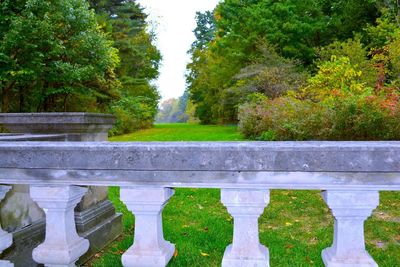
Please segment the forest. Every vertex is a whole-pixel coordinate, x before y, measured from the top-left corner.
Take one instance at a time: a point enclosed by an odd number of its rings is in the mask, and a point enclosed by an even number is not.
[[[261,140],[383,140],[400,138],[400,91],[400,2],[393,0],[306,0],[302,1],[288,0],[224,0],[214,10],[196,14],[197,26],[194,31],[196,38],[189,52],[192,60],[187,66],[187,80],[189,97],[195,108],[194,113],[203,124],[213,124],[239,123],[240,130],[246,137]]]
[[[125,133],[151,126],[158,109],[159,92],[150,82],[158,77],[161,55],[154,43],[155,35],[149,31],[144,10],[136,1],[114,0],[55,0],[51,1],[33,0],[5,0],[0,2],[0,89],[1,99],[0,108],[1,112],[55,112],[80,111],[113,113],[117,118],[117,124],[112,131],[112,135]]]
[[[30,0],[1,0],[0,5],[0,112],[34,112],[79,111],[113,113],[118,121],[111,134],[117,135],[152,126],[154,122],[199,122],[203,124],[237,124],[245,138],[260,140],[386,140],[400,139],[400,0],[280,0],[223,0],[212,10],[195,14],[197,25],[193,32],[196,38],[188,52],[191,58],[187,66],[187,88],[182,97],[159,104],[160,95],[153,81],[158,77],[162,56],[155,44],[156,36],[150,27],[144,9],[134,0],[56,0],[52,1]]]

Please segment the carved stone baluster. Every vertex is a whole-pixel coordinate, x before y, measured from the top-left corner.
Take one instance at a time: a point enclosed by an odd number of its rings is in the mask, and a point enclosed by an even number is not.
[[[7,232],[2,229],[1,224],[0,225],[0,254],[6,249],[12,245],[12,241],[13,239],[12,234]],[[11,186],[0,186],[0,201],[3,200],[6,194],[11,188]],[[0,266],[5,267],[10,267],[14,266],[13,264],[8,261],[2,260],[0,260]]]
[[[75,186],[58,186],[50,187],[32,186],[30,190],[31,197],[44,211],[46,215],[46,235],[44,243],[43,243],[33,250],[33,258],[36,262],[44,264],[45,266],[58,267],[67,267],[75,266],[75,262],[89,249],[89,241],[79,237],[76,231],[74,216],[74,209],[86,192],[86,188]]]
[[[167,202],[174,192],[174,190],[169,188],[121,188],[120,195],[121,200],[125,203],[127,207],[135,216],[135,226],[134,243],[122,256],[122,262],[125,267],[137,266],[148,267],[166,266],[169,261],[172,257],[175,251],[175,246],[164,239],[163,235],[162,220],[162,211]]]
[[[365,249],[364,232],[364,221],[370,216],[372,212],[379,204],[379,192],[375,191],[326,191],[321,194],[331,210],[335,219],[334,224],[334,238],[332,246],[322,251],[322,256],[325,266],[330,267],[377,267],[377,264]]]
[[[222,262],[223,267],[232,267],[253,266],[251,267],[269,266],[269,250],[259,242],[258,218],[262,214],[264,209],[269,204],[269,190],[225,189],[221,189],[221,202],[227,207],[228,211],[234,219],[234,224],[233,243],[226,248]]]

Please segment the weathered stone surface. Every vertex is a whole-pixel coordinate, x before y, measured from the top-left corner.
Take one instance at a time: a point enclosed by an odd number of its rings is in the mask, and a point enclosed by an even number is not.
[[[66,141],[67,137],[66,135],[62,134],[18,134],[12,135],[14,134],[8,134],[4,135],[0,134],[0,142],[11,141]]]
[[[373,209],[377,207],[379,203],[379,191],[364,191],[360,192],[354,191],[326,191],[321,195],[332,211],[335,219],[334,230],[334,240],[331,247],[322,251],[322,258],[326,267],[379,267],[365,249],[364,232],[364,222],[371,214]]]
[[[162,237],[161,211],[171,194],[169,187],[209,187],[222,188],[222,199],[235,219],[235,231],[233,245],[226,250],[224,265],[243,266],[247,264],[258,265],[266,265],[268,257],[267,249],[259,244],[257,230],[257,218],[268,201],[266,197],[267,189],[312,189],[329,190],[324,196],[336,219],[335,240],[333,246],[323,252],[323,258],[327,266],[377,266],[365,251],[363,239],[363,223],[378,202],[377,190],[400,190],[400,142],[265,142],[253,143],[249,142],[229,143],[225,142],[173,143],[39,143],[31,142],[23,143],[0,143],[0,183],[32,184],[37,186],[96,185],[119,185],[125,188],[121,190],[121,198],[136,215],[135,244],[124,254],[123,261],[126,266],[141,264],[143,266],[165,266],[172,255],[174,246]],[[246,250],[243,240],[251,240],[251,260],[241,252]]]
[[[68,134],[68,140],[73,141],[91,141],[106,140],[108,130],[112,127],[115,122],[115,118],[111,115],[107,114],[91,113],[0,113],[0,124],[13,133],[33,133],[52,134],[57,133]]]
[[[3,230],[0,223],[0,256],[2,252],[10,246],[12,245],[12,234],[9,233]],[[12,188],[8,186],[4,186],[0,185],[0,201],[5,198],[6,193]],[[0,260],[0,266],[8,267],[12,267],[13,265],[8,261],[4,260]]]
[[[1,221],[3,226],[7,231],[12,232],[16,230],[27,226],[40,219],[44,218],[44,213],[30,197],[29,194],[29,186],[25,185],[14,185],[12,189],[9,193],[6,199],[1,203],[0,214]]]
[[[14,263],[16,267],[36,267],[39,265],[33,261],[32,256],[32,250],[44,241],[45,235],[45,218],[34,222],[30,225],[26,227],[18,229],[12,233],[13,235],[13,242],[12,246],[3,253],[4,258]]]
[[[108,199],[79,212],[75,211],[75,222],[77,231],[80,236],[86,239],[91,243],[88,251],[84,255],[80,257],[77,263],[78,267],[99,251],[100,248],[103,248],[112,241],[116,239],[122,232],[122,214],[118,213],[115,213],[115,209],[112,203]]]
[[[263,213],[264,209],[269,203],[269,190],[223,189],[221,191],[221,202],[227,207],[228,211],[234,219],[234,224],[233,243],[226,248],[222,262],[222,267],[240,267],[244,266],[261,267],[265,267],[269,266],[269,252],[267,248],[261,244],[259,240],[258,221],[259,216]]]
[[[127,207],[135,216],[135,226],[134,243],[122,256],[122,262],[125,267],[161,267],[166,266],[169,261],[172,257],[175,251],[175,246],[171,243],[165,240],[163,236],[162,217],[162,211],[167,202],[174,192],[174,189],[153,187],[141,188],[130,188],[126,187],[121,189],[120,194],[121,201],[125,203]]]
[[[78,236],[75,225],[74,216],[74,209],[88,189],[74,186],[46,187],[38,187],[32,186],[30,192],[31,196],[46,213],[46,235],[44,243],[43,243],[33,250],[33,258],[36,262],[44,264],[47,266],[74,266],[74,264],[89,248],[89,242]]]
[[[95,185],[128,185],[178,187],[256,188],[261,186],[265,188],[316,189],[339,189],[345,186],[361,189],[390,190],[400,190],[400,142],[256,142],[215,142],[183,143],[179,142],[157,143],[112,143],[104,142],[94,143],[10,142],[0,144],[0,183],[58,184]]]
[[[106,142],[98,143],[84,142],[80,143],[24,142],[17,143],[9,142],[0,144],[0,167],[23,168],[87,169],[98,169],[129,170],[149,170],[156,171],[160,170],[193,171],[263,171],[286,172],[292,171],[301,172],[398,172],[400,168],[400,142],[180,142],[112,143]],[[39,154],[41,160],[36,159]]]
[[[0,134],[0,141],[103,141],[107,140],[108,134],[108,130],[112,127],[115,120],[113,116],[105,114],[81,113],[51,113],[13,114],[8,113],[4,114],[0,114],[0,123],[7,127],[9,131],[14,132],[10,134]],[[84,228],[84,232],[80,233],[94,244],[81,260],[85,260],[118,236],[117,235],[122,231],[121,214],[115,214],[114,208],[111,215],[109,208],[101,209],[107,205],[108,187],[89,187],[88,191],[76,208],[76,215],[83,220],[78,221],[78,227]],[[40,230],[35,228],[35,222],[41,219],[35,216],[37,207],[32,201],[29,196],[29,191],[23,192],[18,192],[13,189],[7,200],[7,204],[1,214],[6,222],[8,229],[16,230],[15,237],[25,239],[25,236],[29,236],[27,229],[32,228],[35,233]],[[32,263],[27,263],[31,260],[28,244],[33,248],[37,242],[18,242],[21,240],[16,240],[13,247],[14,251],[10,251],[7,255],[12,259],[16,258],[14,252],[19,252],[22,256],[16,259],[25,266],[31,265],[36,266]],[[22,232],[28,234],[19,234],[21,227],[28,227]],[[85,216],[79,217],[81,214],[90,214],[95,216]],[[99,213],[97,217],[94,212]],[[44,227],[39,229],[44,231]]]

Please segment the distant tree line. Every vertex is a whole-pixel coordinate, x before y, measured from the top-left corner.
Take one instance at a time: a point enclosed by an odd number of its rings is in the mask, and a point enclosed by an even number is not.
[[[189,101],[189,95],[186,90],[183,95],[177,99],[175,98],[171,98],[163,101],[160,105],[159,111],[156,117],[156,123],[184,123],[189,122],[191,123],[198,122],[194,115],[194,107]]]

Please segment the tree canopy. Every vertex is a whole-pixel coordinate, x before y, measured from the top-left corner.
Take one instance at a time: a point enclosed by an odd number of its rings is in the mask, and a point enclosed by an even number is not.
[[[80,111],[111,112],[118,116],[118,126],[113,133],[120,133],[151,125],[156,114],[159,95],[151,80],[157,78],[161,55],[153,43],[155,36],[149,30],[142,7],[135,0],[66,0],[5,0],[0,2],[0,76],[1,112]]]
[[[380,39],[369,32],[375,30],[369,26],[376,26],[381,19],[389,13],[398,20],[398,5],[396,1],[354,0],[350,1],[336,0],[331,1],[321,0],[307,0],[303,1],[289,0],[278,1],[270,0],[224,0],[211,12],[197,13],[197,26],[194,32],[197,38],[190,51],[192,60],[187,66],[187,82],[191,101],[196,105],[196,114],[203,123],[236,122],[238,107],[245,102],[249,94],[263,91],[268,96],[277,97],[290,87],[297,88],[305,76],[315,73],[321,49],[335,42],[341,42],[359,35],[363,44],[372,46]],[[383,40],[391,28],[385,32],[379,31]],[[278,88],[275,92],[271,92],[271,88]]]

